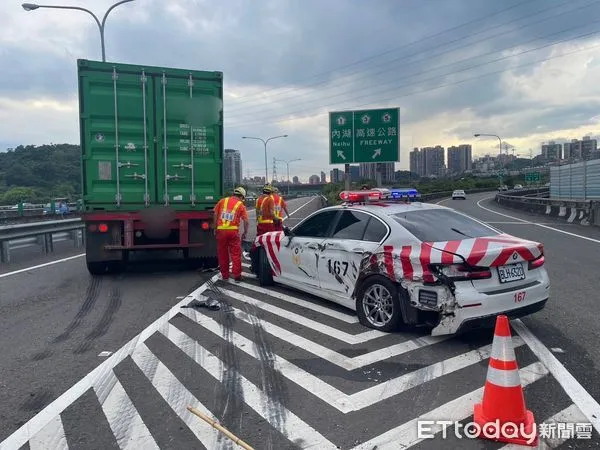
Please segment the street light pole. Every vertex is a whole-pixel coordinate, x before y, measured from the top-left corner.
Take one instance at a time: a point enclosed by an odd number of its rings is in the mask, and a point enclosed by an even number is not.
[[[55,9],[63,9],[83,11],[91,15],[94,19],[99,29],[101,42],[102,61],[106,62],[104,31],[107,18],[111,11],[118,6],[122,4],[134,1],[135,0],[122,0],[112,5],[109,9],[108,9],[103,17],[102,21],[91,11],[85,8],[76,6],[41,5],[30,3],[23,3],[22,6],[25,11],[32,11],[40,8]]]
[[[267,143],[272,140],[280,138],[285,138],[289,136],[286,134],[284,135],[269,137],[269,138],[265,140],[261,138],[257,137],[253,137],[243,136],[242,139],[251,139],[261,141],[264,145],[265,170],[265,184],[268,184],[268,168],[267,147]]]
[[[484,134],[478,133],[473,135],[475,136],[473,137],[479,137],[483,136],[492,137],[496,137],[499,141],[499,146],[500,144],[499,151],[500,157],[502,154],[502,140],[500,137],[500,136],[493,134]]]
[[[287,182],[288,180],[287,192],[288,198],[290,194],[290,175],[289,164],[292,162],[299,161],[301,160],[299,157],[298,159],[286,160],[288,161],[284,160],[276,159],[276,161],[285,163],[287,167]]]

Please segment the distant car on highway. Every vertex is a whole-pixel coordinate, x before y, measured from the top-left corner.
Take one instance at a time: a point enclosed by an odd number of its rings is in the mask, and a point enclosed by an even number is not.
[[[383,331],[392,331],[402,324],[413,326],[424,325],[432,328],[432,335],[445,335],[483,326],[493,326],[496,315],[503,314],[515,319],[543,309],[549,297],[550,282],[545,266],[544,248],[542,244],[509,235],[453,209],[434,204],[381,199],[381,193],[376,191],[341,192],[340,197],[346,203],[322,209],[310,215],[291,229],[263,234],[255,239],[255,248],[251,253],[252,269],[263,286],[276,282],[339,304],[356,311],[360,322],[366,326]]]
[[[504,185],[502,185],[498,187],[498,191],[508,191],[508,186]]]
[[[457,199],[461,199],[466,200],[466,194],[464,190],[454,190],[452,194],[452,198],[453,200]]]
[[[516,184],[515,186],[514,184],[513,190],[522,190],[523,188],[524,187],[520,184]]]

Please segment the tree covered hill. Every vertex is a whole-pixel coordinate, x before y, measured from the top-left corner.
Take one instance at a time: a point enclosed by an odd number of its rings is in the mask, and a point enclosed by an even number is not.
[[[0,152],[0,205],[10,205],[21,201],[35,203],[45,203],[53,198],[62,197],[68,197],[73,201],[79,197],[81,191],[80,146],[69,144],[53,144],[38,146],[29,145],[17,147],[6,152]]]

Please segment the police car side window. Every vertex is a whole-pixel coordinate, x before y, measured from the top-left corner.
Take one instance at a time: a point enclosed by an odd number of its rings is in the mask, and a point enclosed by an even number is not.
[[[323,238],[327,237],[330,226],[337,213],[336,209],[319,213],[313,216],[297,227],[293,231],[295,236],[304,237],[321,237]]]
[[[373,217],[371,217],[367,225],[364,235],[363,240],[371,242],[378,242],[382,240],[385,236],[387,232],[386,226],[379,220]]]
[[[371,217],[363,213],[352,211],[344,211],[341,216],[331,238],[340,239],[362,240],[368,222]]]

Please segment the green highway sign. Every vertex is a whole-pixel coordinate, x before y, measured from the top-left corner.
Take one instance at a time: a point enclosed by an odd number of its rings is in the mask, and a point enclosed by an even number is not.
[[[399,108],[385,108],[381,109],[333,112],[329,112],[330,152],[330,164],[372,163],[391,162],[398,162],[400,153],[399,128],[400,112]]]
[[[528,182],[539,182],[540,180],[540,173],[538,172],[529,172],[525,174],[525,181]]]

